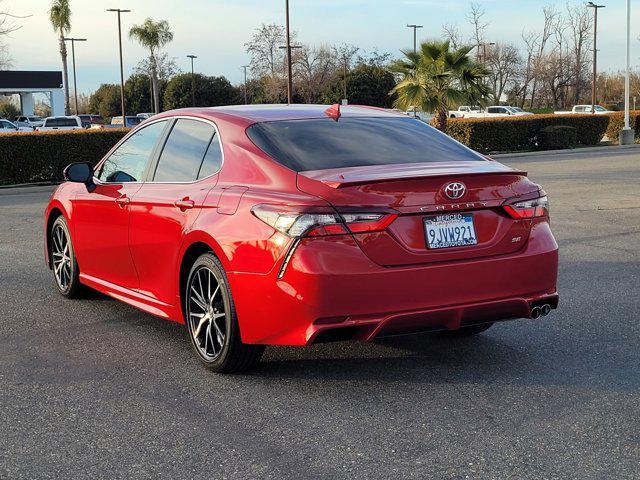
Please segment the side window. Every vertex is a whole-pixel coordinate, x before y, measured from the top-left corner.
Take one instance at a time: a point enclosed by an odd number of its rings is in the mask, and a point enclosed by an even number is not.
[[[215,134],[211,141],[208,148],[203,162],[197,177],[199,180],[214,174],[219,171],[222,165],[222,152],[218,134]]]
[[[104,182],[108,182],[119,183],[141,181],[148,162],[153,152],[154,148],[166,125],[166,121],[160,121],[139,130],[132,135],[111,154],[102,165],[98,178]]]
[[[157,182],[191,182],[196,180],[208,147],[215,132],[214,128],[209,124],[201,121],[185,119],[178,119],[169,135],[159,159],[153,180]]]
[[[494,107],[489,107],[487,111],[489,112],[487,113],[498,113],[496,108]]]

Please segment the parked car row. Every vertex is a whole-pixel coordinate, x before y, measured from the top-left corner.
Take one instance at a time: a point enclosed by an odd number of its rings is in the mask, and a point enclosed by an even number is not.
[[[571,111],[555,111],[554,114],[588,114],[592,113],[599,114],[607,114],[613,112],[599,105],[595,105],[592,110],[592,105],[575,105]]]
[[[476,106],[460,106],[457,110],[449,111],[449,118],[477,118],[492,117],[515,116],[524,116],[533,115],[533,113],[525,111],[521,107],[507,106],[491,106],[484,108]]]
[[[126,116],[124,122],[121,115],[112,118],[110,124],[106,124],[105,120],[101,115],[93,114],[83,114],[71,116],[53,116],[45,118],[33,115],[25,115],[16,117],[13,122],[7,119],[0,119],[0,133],[17,132],[47,131],[58,130],[75,130],[93,128],[132,128],[154,115],[151,113],[140,113],[134,116]]]

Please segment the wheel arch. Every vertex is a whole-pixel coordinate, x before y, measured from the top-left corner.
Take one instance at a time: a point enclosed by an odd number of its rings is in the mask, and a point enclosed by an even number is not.
[[[54,223],[58,217],[63,216],[68,224],[68,217],[62,205],[55,203],[50,206],[47,212],[45,224],[45,253],[45,260],[47,265],[49,269],[52,269],[51,258],[51,250],[50,241],[51,229]]]
[[[192,265],[201,254],[208,253],[212,253],[219,260],[227,271],[229,262],[219,244],[210,236],[202,232],[193,232],[183,243],[176,275],[177,281],[177,295],[179,303],[180,316],[184,322],[184,300],[182,294],[186,285],[188,275]]]

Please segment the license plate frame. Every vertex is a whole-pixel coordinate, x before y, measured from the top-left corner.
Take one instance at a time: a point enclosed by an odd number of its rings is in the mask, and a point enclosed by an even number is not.
[[[473,213],[453,213],[449,214],[430,215],[424,218],[423,223],[425,235],[425,242],[428,249],[435,250],[449,248],[468,247],[473,246],[478,244],[477,235],[475,228],[474,217]]]

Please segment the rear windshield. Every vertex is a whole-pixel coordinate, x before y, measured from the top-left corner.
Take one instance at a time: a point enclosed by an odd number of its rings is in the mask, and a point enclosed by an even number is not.
[[[47,119],[45,123],[45,127],[77,127],[78,124],[75,118],[59,117],[61,118],[57,118]]]
[[[446,135],[420,121],[409,118],[375,118],[369,117],[343,118],[336,122],[330,118],[322,119],[293,120],[266,122],[254,124],[248,128],[247,133],[250,139],[269,156],[283,165],[297,172],[349,167],[394,164],[451,161],[482,161],[484,158]]]

